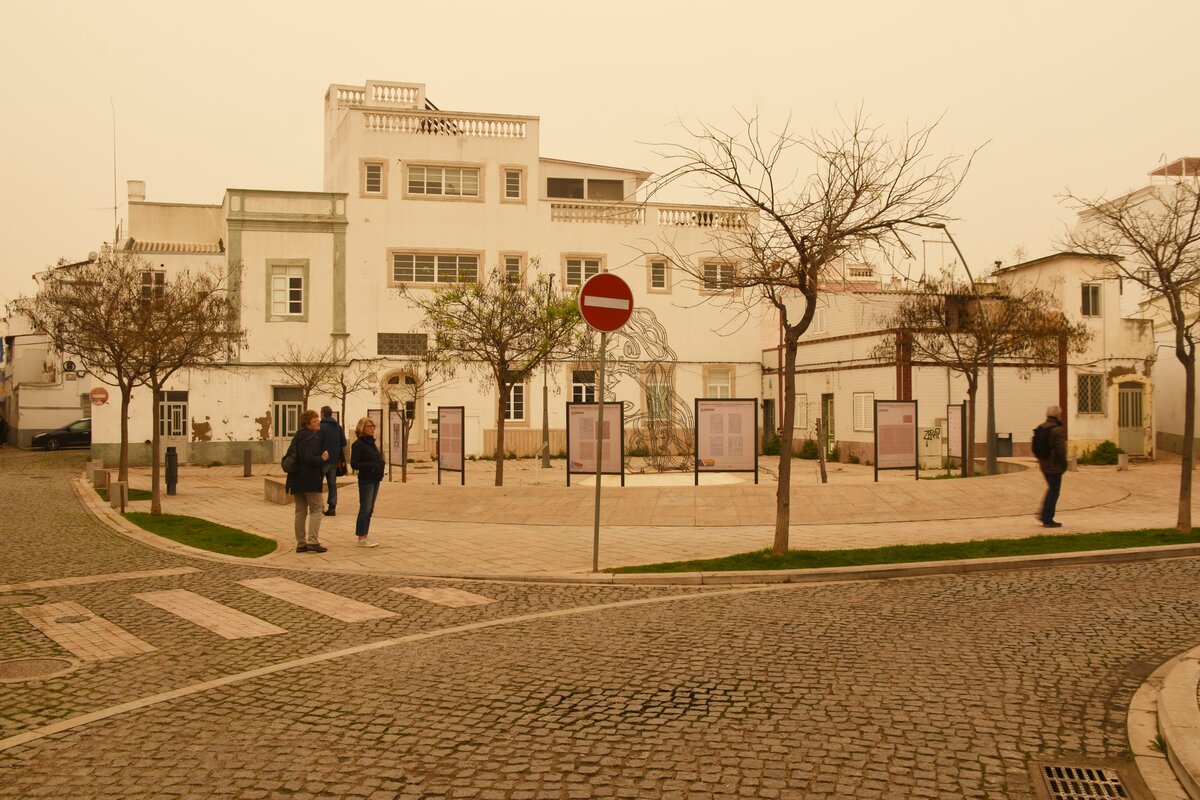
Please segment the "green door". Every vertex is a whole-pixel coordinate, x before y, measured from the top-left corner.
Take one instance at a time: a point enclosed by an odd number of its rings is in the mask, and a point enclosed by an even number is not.
[[[822,420],[825,432],[825,452],[827,456],[832,453],[836,445],[834,407],[834,394],[822,394]]]

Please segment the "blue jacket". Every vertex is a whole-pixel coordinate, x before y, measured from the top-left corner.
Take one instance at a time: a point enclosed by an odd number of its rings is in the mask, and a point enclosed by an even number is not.
[[[321,419],[319,429],[321,450],[328,451],[329,455],[329,464],[337,465],[339,459],[343,457],[344,450],[347,440],[339,423],[333,417]]]
[[[384,461],[373,436],[369,435],[364,435],[357,438],[351,448],[350,467],[358,471],[358,483],[377,483],[383,480],[385,467]]]

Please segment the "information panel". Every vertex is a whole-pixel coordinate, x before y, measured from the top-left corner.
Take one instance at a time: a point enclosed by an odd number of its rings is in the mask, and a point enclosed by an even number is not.
[[[913,469],[915,473],[918,468],[918,418],[916,401],[886,401],[876,400],[874,404],[875,424],[875,463],[876,481],[880,470]]]
[[[571,485],[571,474],[596,474],[596,430],[599,417],[599,407],[598,403],[567,402],[567,486]],[[601,464],[601,474],[620,474],[624,486],[623,403],[605,402],[604,407]]]
[[[404,461],[402,447],[406,434],[405,425],[401,411],[390,411],[389,416],[388,436],[389,464],[394,465],[402,465]]]
[[[700,472],[754,472],[757,484],[758,454],[757,450],[758,402],[755,398],[711,399],[697,399],[695,401],[695,477],[697,485]]]
[[[460,484],[465,486],[465,462],[464,439],[465,406],[439,406],[437,412],[439,434],[438,443],[438,484],[442,482],[441,473],[444,471],[460,473]]]

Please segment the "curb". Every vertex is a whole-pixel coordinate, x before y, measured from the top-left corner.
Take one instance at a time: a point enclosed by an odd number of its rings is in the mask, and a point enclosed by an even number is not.
[[[1166,758],[1189,797],[1200,800],[1200,701],[1196,695],[1200,686],[1200,646],[1181,656],[1165,674],[1158,704],[1158,726],[1166,745]]]

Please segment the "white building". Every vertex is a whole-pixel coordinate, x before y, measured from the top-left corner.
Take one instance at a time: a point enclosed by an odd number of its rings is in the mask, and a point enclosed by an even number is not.
[[[424,85],[371,81],[364,86],[330,86],[325,98],[325,185],[322,193],[229,188],[218,205],[147,202],[143,183],[130,181],[128,237],[119,247],[147,258],[154,272],[210,266],[227,271],[249,342],[227,366],[180,375],[169,385],[160,425],[166,446],[176,446],[183,461],[202,463],[240,461],[246,447],[260,460],[275,460],[282,441],[293,433],[302,401],[272,363],[294,342],[306,348],[332,346],[348,358],[382,359],[381,386],[348,400],[348,422],[388,405],[385,387],[413,378],[410,361],[427,347],[419,318],[394,287],[479,279],[490,269],[525,275],[534,270],[553,276],[556,285],[577,286],[598,270],[619,273],[633,289],[637,312],[619,342],[617,397],[627,403],[627,427],[634,431],[648,419],[691,407],[694,396],[757,396],[761,374],[756,325],[743,326],[740,333],[718,335],[736,312],[705,301],[722,291],[717,265],[711,285],[699,286],[659,252],[704,252],[712,230],[748,224],[741,210],[643,202],[644,171],[547,158],[540,153],[538,117],[439,111],[426,97]],[[494,389],[481,391],[466,375],[417,398],[410,450],[419,458],[432,452],[437,405],[465,405],[467,453],[491,453],[496,427]],[[548,369],[551,452],[565,451],[565,401],[593,399],[593,364],[561,363]],[[511,452],[531,456],[542,444],[540,375],[514,390],[506,405],[506,445]],[[94,457],[115,461],[119,439],[117,408],[110,404],[95,410]],[[142,391],[130,407],[131,461],[147,460],[152,406]],[[316,395],[308,405],[338,404]],[[675,421],[685,431],[691,423],[685,416]]]

